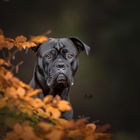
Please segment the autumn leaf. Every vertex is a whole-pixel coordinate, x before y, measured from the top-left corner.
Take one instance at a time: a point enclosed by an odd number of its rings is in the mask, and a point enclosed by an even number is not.
[[[55,120],[55,122],[57,125],[58,126],[64,129],[71,129],[75,128],[75,121],[73,120],[68,120],[70,121],[60,118],[59,118]]]
[[[21,87],[19,87],[16,89],[16,93],[17,93],[19,97],[24,97],[25,93],[25,89]]]
[[[8,66],[8,67],[12,66],[11,63],[8,62],[3,59],[0,58],[0,65]]]
[[[28,42],[30,41],[26,42],[20,43],[15,43],[15,46],[20,49],[23,48],[23,49],[28,48],[34,47],[37,46],[34,42]]]
[[[28,125],[30,124],[26,123],[25,123],[21,125],[18,123],[14,126],[13,131],[14,129],[14,131],[7,133],[5,140],[43,140],[37,136],[34,131],[32,127]]]
[[[90,123],[86,125],[86,128],[91,129],[93,130],[91,131],[95,132],[96,128],[96,125],[94,123]]]
[[[24,105],[22,105],[22,104],[18,106],[18,108],[22,113],[26,113],[30,118],[33,114],[32,108],[28,107],[30,106]]]
[[[48,134],[47,134],[45,138],[48,140],[62,140],[65,133],[63,133],[65,132],[58,129],[55,129],[52,131]]]
[[[5,89],[5,93],[7,97],[15,99],[18,99],[18,95],[16,93],[16,89],[13,87],[9,87]]]
[[[38,109],[33,111],[34,113],[41,117],[45,118],[49,118],[48,113],[47,115],[46,111],[43,110],[45,109],[38,108]]]
[[[5,107],[7,104],[7,97],[0,97],[0,109]]]
[[[46,113],[48,116],[49,117],[55,119],[59,118],[61,115],[60,111],[56,108],[52,107],[51,105],[47,105],[45,109],[46,109]]]
[[[66,111],[70,111],[72,109],[69,102],[68,101],[60,100],[57,104],[58,109],[63,112]]]
[[[51,95],[49,95],[47,96],[43,99],[44,104],[45,103],[46,104],[50,103],[53,99],[53,96]]]
[[[83,133],[82,134],[80,129],[74,129],[76,130],[72,130],[68,132],[68,137],[71,139],[83,139],[84,138]]]
[[[54,124],[53,126],[51,123],[39,122],[37,126],[39,130],[41,129],[43,133],[46,133],[50,131],[54,128]]]
[[[41,35],[37,36],[30,37],[32,38],[30,40],[35,43],[38,44],[40,44],[48,40],[48,37]]]
[[[36,95],[43,90],[39,89],[34,89],[36,90],[31,90],[28,92],[26,92],[26,97],[31,97]]]
[[[14,47],[15,43],[14,39],[9,38],[5,38],[5,42],[7,47],[6,48],[10,49]]]
[[[19,43],[23,43],[27,41],[27,38],[25,36],[21,35],[19,37],[18,35],[15,39],[16,42]]]
[[[36,109],[40,108],[44,106],[44,104],[41,99],[37,98],[30,100],[30,105],[35,109]]]
[[[4,35],[0,35],[0,49],[4,48],[11,49],[14,45],[14,44],[11,40],[7,39],[9,38],[5,39]]]
[[[3,34],[0,34],[0,43],[3,42],[5,38]]]

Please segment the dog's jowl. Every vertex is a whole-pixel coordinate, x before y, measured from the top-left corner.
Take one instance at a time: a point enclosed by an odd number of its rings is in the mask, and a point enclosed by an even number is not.
[[[65,100],[69,100],[69,91],[70,87],[74,84],[74,76],[77,70],[78,66],[78,56],[81,51],[86,51],[87,55],[89,53],[90,49],[89,47],[80,40],[74,37],[69,37],[71,38],[51,38],[47,41],[39,45],[38,47],[34,48],[34,50],[37,56],[37,61],[35,66],[33,75],[32,79],[30,83],[30,86],[34,88],[41,88],[43,92],[44,93],[39,94],[39,97],[42,98],[46,95],[50,94],[55,96],[56,95],[62,96],[60,97]],[[73,116],[73,111],[67,111],[69,112],[65,112],[62,116],[67,119],[71,119]]]

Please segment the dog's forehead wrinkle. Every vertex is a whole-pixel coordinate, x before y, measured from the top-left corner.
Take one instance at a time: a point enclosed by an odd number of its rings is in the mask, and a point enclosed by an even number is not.
[[[57,50],[58,51],[59,51],[63,48],[68,50],[69,52],[73,52],[77,53],[77,49],[76,48],[70,39],[66,38],[49,38],[49,40],[43,43],[39,49],[39,53],[43,55],[45,55],[49,50],[53,48]]]
[[[66,38],[61,38],[60,41],[65,47],[66,48],[70,51],[75,52],[77,52],[77,50],[73,43],[70,39]]]

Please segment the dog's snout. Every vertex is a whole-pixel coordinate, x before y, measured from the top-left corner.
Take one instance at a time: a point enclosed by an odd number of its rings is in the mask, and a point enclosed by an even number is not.
[[[63,63],[57,63],[56,66],[58,69],[65,69],[65,64]]]

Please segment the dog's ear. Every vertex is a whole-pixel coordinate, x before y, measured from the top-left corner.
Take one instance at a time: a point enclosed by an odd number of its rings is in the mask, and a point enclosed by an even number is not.
[[[69,38],[74,44],[78,49],[80,51],[86,51],[86,54],[89,55],[90,49],[91,48],[78,38],[76,37],[69,37]]]

